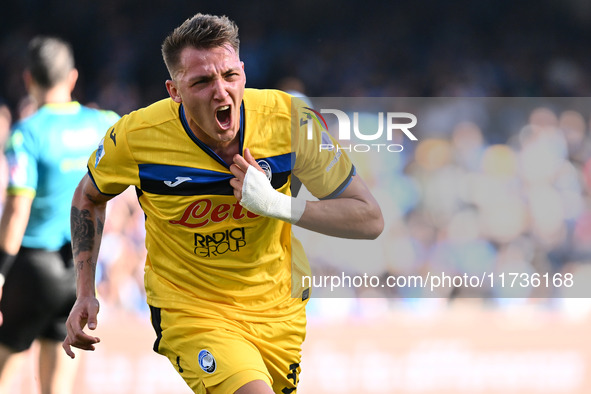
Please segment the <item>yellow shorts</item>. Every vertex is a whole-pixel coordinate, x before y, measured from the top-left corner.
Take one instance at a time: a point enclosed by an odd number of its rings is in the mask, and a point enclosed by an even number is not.
[[[198,317],[191,316],[189,312],[176,309],[163,309],[150,306],[152,324],[158,336],[153,349],[168,358],[176,370],[195,393],[204,394],[233,393],[239,388],[250,381],[263,380],[271,386],[276,394],[295,394],[300,372],[301,346],[305,337],[306,316],[304,307],[298,318],[283,322],[266,322],[260,323]]]

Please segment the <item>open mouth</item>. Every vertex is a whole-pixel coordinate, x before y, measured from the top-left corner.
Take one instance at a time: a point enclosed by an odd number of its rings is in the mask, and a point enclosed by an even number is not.
[[[216,117],[219,123],[222,128],[227,129],[231,124],[231,112],[229,104],[224,106],[220,107],[216,112]]]

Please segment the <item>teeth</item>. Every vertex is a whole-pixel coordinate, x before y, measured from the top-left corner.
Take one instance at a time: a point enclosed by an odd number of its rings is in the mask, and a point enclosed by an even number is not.
[[[229,109],[229,105],[227,105],[222,107],[221,107],[217,110],[219,111],[223,111]]]

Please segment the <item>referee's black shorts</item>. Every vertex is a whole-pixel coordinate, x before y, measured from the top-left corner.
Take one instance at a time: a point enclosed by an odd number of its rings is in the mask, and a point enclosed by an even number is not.
[[[61,341],[66,337],[65,323],[69,313],[76,299],[76,290],[75,275],[70,244],[66,244],[60,251],[49,251],[22,247],[19,252],[13,265],[6,278],[0,303],[0,310],[3,315],[3,323],[0,327],[0,343],[16,351],[22,351],[28,349],[34,340],[38,338]]]

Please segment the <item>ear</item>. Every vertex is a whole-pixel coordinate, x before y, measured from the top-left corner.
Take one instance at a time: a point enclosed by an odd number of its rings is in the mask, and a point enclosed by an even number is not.
[[[73,91],[77,81],[79,75],[78,70],[74,68],[75,69],[72,69],[68,75],[68,82],[70,91]]]
[[[175,82],[171,80],[167,80],[166,83],[166,88],[170,96],[175,102],[180,103],[182,102],[182,98],[180,95],[178,90],[175,85]]]

